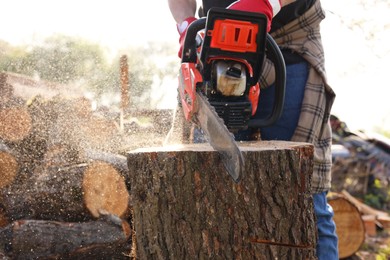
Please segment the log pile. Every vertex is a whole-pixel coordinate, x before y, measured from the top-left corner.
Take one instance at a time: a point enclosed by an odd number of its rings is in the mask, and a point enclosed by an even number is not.
[[[31,79],[1,72],[0,77],[0,209],[0,255],[13,259],[112,259],[127,259],[131,249],[131,237],[129,195],[127,181],[127,159],[115,150],[123,138],[114,122],[91,111],[89,101],[79,96],[70,98],[56,91],[56,86],[40,84]],[[29,93],[40,94],[31,97]]]
[[[136,141],[136,145],[151,145],[138,139],[162,143],[164,138],[159,139],[142,129],[138,132],[126,133],[133,128],[120,129],[117,123],[101,113],[91,111],[89,102],[81,96],[68,97],[64,93],[56,92],[57,86],[39,84],[31,79],[3,73],[0,78],[0,92],[5,93],[0,99],[0,258],[9,259],[126,259],[131,258],[148,259],[152,258],[167,259],[227,258],[232,259],[315,259],[316,233],[310,183],[311,179],[313,150],[312,145],[280,142],[248,143],[242,146],[246,162],[245,175],[241,183],[235,184],[226,173],[217,153],[206,144],[201,144],[194,149],[193,144],[169,148],[155,147],[150,150],[132,152],[122,155],[123,146],[128,149],[128,140]],[[163,137],[169,129],[161,127],[152,131]],[[28,90],[42,88],[37,95],[30,96]]]
[[[3,243],[3,251],[12,259],[127,259],[126,252],[122,250],[127,247],[128,239],[131,234],[131,229],[128,223],[114,215],[107,215],[95,221],[71,223],[54,221],[38,220],[18,220],[0,230],[0,238]]]
[[[329,202],[334,208],[337,231],[339,238],[339,252],[341,257],[349,257],[361,250],[361,246],[363,242],[368,242],[389,231],[390,216],[387,212],[390,208],[390,204],[388,199],[390,175],[390,141],[385,137],[378,134],[370,134],[358,131],[351,131],[347,126],[347,124],[335,116],[331,116],[331,121],[333,136],[333,141],[332,152],[333,156],[332,179],[332,190],[333,194],[329,200]],[[381,235],[379,231],[384,231]]]
[[[372,208],[353,196],[344,189],[341,193],[331,193],[328,198],[329,203],[332,207],[334,211],[334,220],[336,224],[336,230],[339,240],[339,257],[344,258],[351,257],[361,248],[367,237],[375,237],[377,234],[377,229],[390,229],[390,215],[386,212]]]
[[[333,116],[332,120],[333,144],[332,191],[337,192],[345,190],[356,197],[362,198],[370,193],[377,196],[382,196],[386,197],[388,192],[387,188],[390,181],[390,139],[378,134],[366,133],[359,131],[350,131],[344,122],[340,121],[337,117]],[[382,201],[376,205],[376,207],[385,210],[390,210],[390,202]],[[380,183],[380,185],[375,185],[375,183]],[[381,186],[381,188],[376,187]]]

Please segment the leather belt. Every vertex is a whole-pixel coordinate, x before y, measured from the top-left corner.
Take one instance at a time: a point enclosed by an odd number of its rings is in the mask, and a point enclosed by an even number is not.
[[[296,64],[298,63],[305,62],[305,59],[297,53],[293,51],[290,49],[281,49],[281,52],[284,58],[286,66],[287,65]]]

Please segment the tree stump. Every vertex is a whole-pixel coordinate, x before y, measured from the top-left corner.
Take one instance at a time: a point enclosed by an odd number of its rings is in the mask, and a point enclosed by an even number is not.
[[[240,183],[234,183],[224,168],[218,153],[207,144],[195,144],[136,150],[128,153],[129,180],[131,184],[132,218],[136,244],[136,254],[139,259],[309,259],[315,259],[316,233],[313,205],[310,189],[312,170],[313,147],[309,144],[284,142],[250,142],[239,144],[245,159],[245,175]]]

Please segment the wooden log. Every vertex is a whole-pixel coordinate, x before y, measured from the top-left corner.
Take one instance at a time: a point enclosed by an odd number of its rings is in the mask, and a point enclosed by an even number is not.
[[[88,162],[95,161],[99,161],[104,162],[110,165],[115,168],[118,172],[125,180],[126,185],[128,190],[130,190],[130,187],[128,177],[128,172],[127,157],[123,155],[119,154],[101,151],[97,150],[89,149],[85,149],[83,155],[84,160]]]
[[[9,224],[9,220],[3,208],[0,208],[0,228],[2,228],[8,225]]]
[[[257,142],[240,144],[245,160],[245,173],[240,183],[235,184],[226,172],[218,154],[207,144],[186,145],[134,150],[128,153],[128,163],[131,186],[131,198],[133,210],[132,217],[136,243],[136,254],[139,259],[309,259],[315,259],[316,237],[316,230],[310,185],[312,167],[313,147],[308,144],[281,142]]]
[[[346,199],[358,208],[359,212],[361,212],[361,214],[370,215],[372,215],[376,217],[383,217],[385,218],[389,216],[390,215],[386,212],[375,209],[363,203],[354,197],[345,190],[344,189],[341,193],[345,198]]]
[[[126,156],[102,151],[90,149],[87,149],[83,152],[85,152],[85,156],[88,160],[103,161],[112,165],[117,169],[123,173],[125,175],[128,171],[127,160]]]
[[[85,149],[98,147],[103,148],[114,147],[118,148],[120,143],[112,126],[113,122],[108,120],[102,119],[96,121],[96,117],[93,117],[89,101],[82,98],[70,100],[60,96],[47,100],[40,96],[36,96],[28,102],[27,113],[31,116],[32,122],[31,130],[28,135],[21,140],[15,138],[11,141],[7,142],[11,149],[17,151],[19,155],[19,161],[23,168],[29,171],[28,177],[39,165],[50,166],[66,166],[84,162],[81,153]],[[105,133],[105,131],[111,134],[96,135],[93,133]],[[106,122],[98,127],[96,122]],[[85,128],[86,124],[89,127]]]
[[[53,118],[50,114],[48,109],[43,104],[43,100],[39,97],[37,97],[28,103],[28,105],[23,107],[24,111],[28,114],[31,121],[30,129],[28,133],[23,134],[19,133],[20,138],[2,138],[11,150],[18,154],[17,158],[20,166],[29,177],[36,167],[36,166],[40,164],[46,151],[47,147],[49,131],[50,128],[53,123]],[[18,107],[13,106],[9,106],[14,109]],[[18,131],[14,129],[13,131]]]
[[[345,258],[351,256],[359,250],[365,240],[365,230],[364,223],[359,212],[358,208],[347,199],[342,196],[333,196],[328,199],[329,204],[331,205],[334,211],[334,220],[336,224],[336,230],[338,237],[339,245],[338,243],[339,255],[340,258]]]
[[[111,214],[122,216],[127,213],[129,202],[129,196],[124,179],[116,169],[107,163],[96,161],[95,162],[65,167],[49,167],[34,175],[25,182],[17,185],[12,185],[6,189],[1,190],[1,199],[7,214],[11,220],[26,219],[38,219],[72,221],[82,221],[99,217],[101,210],[105,210]]]
[[[124,179],[113,166],[103,162],[98,162],[90,165],[85,172],[82,185],[84,197],[84,203],[91,214],[95,217],[99,217],[99,211],[104,210],[122,217],[127,212],[129,204],[129,194]]]
[[[19,220],[0,230],[1,246],[6,255],[15,259],[128,259],[127,255],[130,253],[130,242],[129,240],[131,233],[130,225],[125,221],[113,215],[107,215],[99,220],[81,223],[60,222],[40,220]]]
[[[21,106],[17,107],[12,107],[4,108],[0,109],[0,139],[7,141],[14,142],[19,141],[27,137],[31,130],[32,124],[32,120],[30,115],[25,106]]]
[[[376,217],[372,215],[362,215],[361,217],[364,224],[365,230],[365,234],[370,237],[375,237],[377,234],[376,230],[377,228],[377,224],[376,226],[377,220],[376,222]]]
[[[1,189],[10,184],[15,180],[19,171],[20,166],[17,159],[17,157],[0,139],[0,189]]]
[[[360,201],[350,194],[345,190],[344,189],[341,193],[341,197],[342,196],[358,208],[359,212],[363,215],[367,216],[371,216],[375,218],[375,221],[376,225],[382,228],[389,229],[390,227],[390,216],[388,212],[382,211],[371,207],[367,205]]]

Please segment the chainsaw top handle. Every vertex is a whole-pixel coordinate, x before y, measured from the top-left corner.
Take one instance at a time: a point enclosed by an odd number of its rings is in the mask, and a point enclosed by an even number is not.
[[[265,30],[267,20],[263,14],[246,12],[221,8],[211,8],[208,13],[207,18],[201,18],[191,23],[188,28],[185,38],[182,55],[182,63],[192,63],[197,64],[198,60],[198,56],[197,49],[199,46],[197,39],[198,32],[206,28],[205,38],[202,44],[200,61],[203,63],[203,69],[204,77],[208,77],[208,66],[207,59],[212,56],[243,57],[250,63],[253,69],[253,75],[249,76],[247,84],[253,85],[257,84],[261,74],[262,67],[264,62],[265,56],[274,63],[275,69],[275,98],[272,111],[266,118],[257,118],[249,120],[249,127],[254,128],[259,128],[269,126],[275,123],[281,116],[283,109],[285,96],[286,78],[286,71],[284,59],[278,46],[274,40]],[[211,35],[207,34],[209,30],[212,31],[217,20],[232,19],[242,20],[253,22],[258,24],[259,28],[256,32],[257,42],[255,49],[247,51],[235,51],[228,48],[227,50],[209,47],[212,45]]]
[[[275,98],[273,106],[272,111],[266,118],[261,118],[251,119],[249,122],[249,127],[254,128],[259,128],[269,126],[274,124],[280,117],[282,113],[284,104],[285,97],[286,81],[286,71],[284,59],[282,54],[278,46],[272,37],[267,33],[266,47],[267,51],[267,58],[273,62],[275,69]]]
[[[186,33],[185,38],[184,44],[182,52],[182,58],[181,62],[184,63],[186,62],[191,63],[197,63],[197,44],[196,37],[198,32],[205,28],[206,23],[206,19],[205,17],[194,21],[189,26]]]

